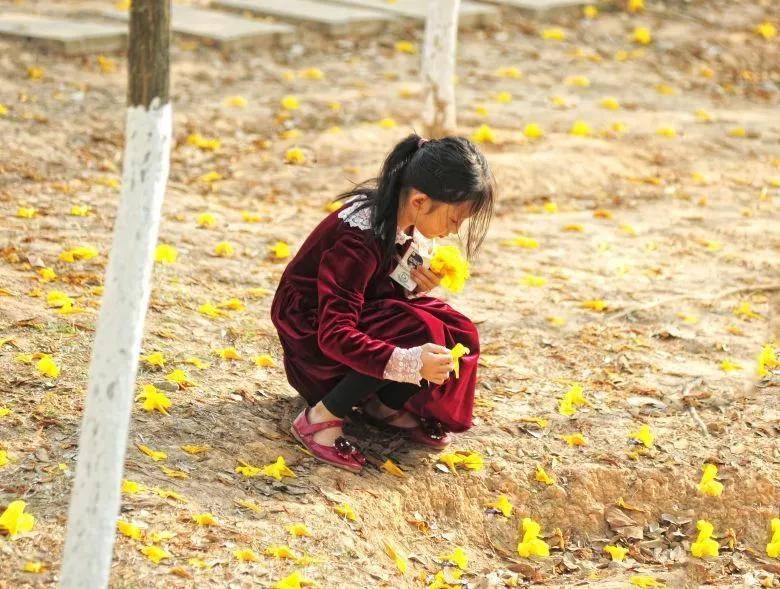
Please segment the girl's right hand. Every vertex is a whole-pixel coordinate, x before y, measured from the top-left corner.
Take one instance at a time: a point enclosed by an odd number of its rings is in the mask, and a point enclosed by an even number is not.
[[[432,343],[427,343],[421,346],[421,358],[423,365],[420,372],[423,379],[438,384],[442,384],[448,377],[450,371],[454,370],[454,362],[449,349],[443,346]]]

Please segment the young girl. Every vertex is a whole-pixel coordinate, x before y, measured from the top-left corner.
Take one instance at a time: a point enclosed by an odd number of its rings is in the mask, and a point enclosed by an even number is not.
[[[365,417],[403,430],[411,440],[441,448],[452,440],[448,432],[461,432],[472,426],[472,412],[479,347],[476,325],[441,300],[424,294],[439,284],[441,278],[423,266],[411,271],[417,286],[412,293],[388,276],[414,239],[415,229],[425,240],[457,233],[465,220],[470,218],[466,254],[471,259],[483,240],[493,212],[494,180],[485,158],[469,140],[455,136],[430,141],[413,134],[398,143],[385,160],[379,177],[337,197],[346,200],[341,209],[328,215],[307,238],[284,271],[270,311],[284,351],[284,365],[288,381],[309,403],[292,423],[292,433],[316,458],[351,471],[360,471],[366,459],[354,445],[343,437],[342,424],[353,407],[364,403]],[[450,377],[454,364],[449,350],[459,342],[471,351],[459,359],[459,378]]]

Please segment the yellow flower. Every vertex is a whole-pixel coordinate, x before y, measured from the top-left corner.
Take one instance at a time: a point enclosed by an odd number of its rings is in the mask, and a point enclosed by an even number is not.
[[[752,310],[750,301],[741,301],[738,306],[733,309],[733,314],[746,320],[760,318],[760,315]]]
[[[9,464],[10,460],[9,460],[7,451],[5,450],[0,450],[0,468],[5,466]]]
[[[117,527],[118,531],[127,537],[136,540],[140,540],[142,536],[142,530],[137,526],[131,523],[121,520],[117,520]]]
[[[482,469],[484,465],[483,459],[479,453],[471,452],[462,459],[461,463],[466,469],[477,471]]]
[[[538,537],[541,531],[541,525],[529,518],[523,518],[522,522],[523,536],[517,547],[518,554],[525,559],[533,556],[545,557],[549,556],[549,545]]]
[[[470,353],[470,349],[457,342],[456,344],[450,351],[451,356],[453,359],[455,376],[459,379],[459,359],[463,356]]]
[[[280,259],[288,258],[291,254],[290,245],[283,241],[278,241],[272,246],[270,246],[270,249],[273,253],[275,258]]]
[[[153,352],[153,353],[141,357],[142,361],[151,366],[155,366],[164,367],[165,361],[164,355],[160,352]]]
[[[348,503],[344,503],[340,505],[333,507],[334,511],[340,515],[345,517],[351,521],[356,521],[356,515],[352,507]]]
[[[155,261],[164,264],[171,264],[177,261],[178,255],[177,249],[173,246],[165,244],[160,244],[156,246],[155,253]]]
[[[652,42],[652,36],[650,31],[645,27],[636,27],[632,34],[632,40],[636,43],[646,45]]]
[[[178,385],[182,388],[186,388],[190,386],[195,386],[196,383],[190,380],[186,372],[180,369],[177,369],[172,371],[172,372],[165,376],[165,379]]]
[[[586,87],[590,86],[589,78],[583,75],[574,75],[566,78],[565,83],[569,85],[581,87]]]
[[[246,107],[248,103],[247,99],[242,96],[236,95],[238,96],[233,96],[227,97],[224,101],[226,105],[234,107],[242,108]]]
[[[504,494],[500,494],[497,500],[493,502],[488,504],[487,507],[495,509],[501,512],[503,516],[508,518],[512,516],[513,506],[509,500]]]
[[[763,37],[766,40],[773,38],[777,33],[776,27],[770,22],[767,21],[760,24],[756,27],[756,33]]]
[[[314,67],[310,67],[302,70],[299,72],[299,76],[305,79],[314,80],[321,80],[325,78],[324,72],[318,68]]]
[[[530,274],[526,274],[522,279],[522,283],[530,287],[541,287],[547,284],[547,279],[543,277]]]
[[[211,184],[216,181],[222,179],[222,175],[215,171],[211,171],[202,175],[198,179],[199,181],[206,184]]]
[[[285,527],[291,535],[298,537],[306,536],[309,537],[313,535],[304,523],[295,523]]]
[[[198,312],[204,315],[211,317],[217,317],[223,314],[223,312],[211,303],[206,302],[198,307]]]
[[[213,214],[205,212],[207,213],[201,213],[197,218],[196,222],[199,227],[208,228],[213,227],[216,223],[216,218]]]
[[[193,445],[181,445],[181,449],[190,454],[195,455],[205,452],[211,448],[209,446],[201,445]]]
[[[44,70],[42,68],[34,66],[27,67],[28,76],[30,79],[37,80],[42,78],[44,74]]]
[[[154,450],[147,446],[143,444],[136,444],[137,448],[143,453],[153,459],[151,460],[158,461],[164,460],[167,458],[167,454],[165,452],[159,451]]]
[[[60,373],[60,369],[50,355],[46,354],[42,354],[36,365],[36,369],[43,374],[51,378],[57,378]]]
[[[300,103],[297,97],[293,95],[285,95],[281,100],[281,105],[284,109],[289,110],[296,110],[300,108]]]
[[[758,376],[763,377],[769,374],[769,369],[773,368],[780,367],[780,360],[776,357],[776,353],[773,344],[765,344],[759,354],[757,361],[757,372]]]
[[[248,211],[242,211],[242,218],[244,222],[251,223],[259,223],[262,219],[262,215],[256,213],[252,213]]]
[[[559,401],[558,413],[569,416],[575,413],[575,407],[586,406],[592,406],[592,403],[584,397],[582,386],[578,383],[574,383]]]
[[[470,277],[468,261],[463,258],[459,249],[455,246],[446,245],[436,247],[433,252],[433,256],[430,263],[430,268],[433,272],[442,277],[440,284],[444,288],[454,293],[460,292],[463,288],[466,280]]]
[[[94,248],[90,246],[80,246],[69,250],[64,251],[59,255],[59,260],[71,263],[77,260],[88,260],[98,255],[99,252]]]
[[[285,161],[291,164],[296,165],[305,163],[306,159],[304,152],[300,148],[296,147],[293,147],[285,151]]]
[[[771,558],[780,558],[780,518],[773,518],[770,523],[772,535],[770,542],[767,544],[766,549],[767,555]]]
[[[229,257],[233,255],[235,251],[232,245],[228,242],[222,241],[215,246],[214,252],[216,256],[223,257]]]
[[[464,570],[468,567],[468,559],[467,555],[463,549],[459,547],[456,547],[451,554],[441,554],[439,558],[457,566],[459,569]]]
[[[714,528],[712,524],[705,520],[698,520],[697,525],[699,533],[696,541],[691,544],[691,554],[696,558],[717,557],[719,554],[719,543],[711,538]]]
[[[627,548],[611,545],[607,545],[602,549],[610,555],[612,561],[617,562],[622,562],[629,551]]]
[[[647,424],[643,424],[638,431],[629,434],[629,438],[641,443],[646,447],[649,448],[654,444],[655,437]]]
[[[91,211],[91,207],[87,205],[73,205],[70,210],[70,216],[78,216],[83,217],[88,216]]]
[[[592,130],[588,124],[584,121],[580,120],[576,120],[573,124],[570,130],[570,134],[574,136],[588,136],[592,134]]]
[[[145,486],[139,483],[125,479],[122,482],[121,492],[128,494],[133,494],[141,492],[147,489]]]
[[[633,13],[643,11],[645,8],[644,4],[644,0],[628,0],[627,7],[628,11]]]
[[[302,576],[302,574],[298,571],[297,571],[280,580],[273,586],[273,589],[300,589],[305,586],[315,585],[315,582]]]
[[[391,459],[387,459],[381,466],[381,468],[390,474],[399,478],[406,478],[406,473],[399,468]]]
[[[472,140],[478,143],[496,143],[496,137],[494,131],[486,124],[482,124],[472,135]]]
[[[393,119],[388,117],[381,119],[378,123],[378,125],[382,128],[387,129],[391,129],[396,127],[397,125],[396,121]]]
[[[280,455],[275,462],[261,468],[261,473],[277,480],[281,480],[283,476],[296,477],[295,473],[286,466],[284,458]]]
[[[393,559],[399,571],[404,574],[408,571],[408,562],[404,553],[386,540],[385,539],[384,544],[385,551],[389,557]]]
[[[160,391],[152,384],[144,385],[141,393],[136,396],[136,400],[143,400],[143,409],[149,412],[158,411],[163,414],[168,415],[167,409],[173,405],[171,401],[164,392]]]
[[[219,348],[214,350],[215,354],[226,360],[241,360],[241,358],[234,346],[225,348]]]
[[[157,546],[147,545],[140,548],[139,547],[139,551],[147,557],[151,561],[156,564],[159,564],[162,560],[171,558],[174,556],[167,551]]]
[[[555,95],[557,96],[551,96],[550,99],[554,106],[564,108],[568,106],[568,102],[565,97],[559,96]]]
[[[676,137],[677,133],[675,127],[669,125],[659,127],[656,131],[656,134],[667,137],[672,138]]]
[[[260,559],[258,555],[253,550],[249,549],[240,549],[233,552],[234,556],[239,560],[245,562],[258,562]]]
[[[744,127],[739,126],[737,127],[732,128],[728,131],[728,135],[732,137],[745,137],[747,133]]]
[[[215,139],[210,139],[206,138],[199,134],[195,133],[188,136],[187,141],[188,145],[194,145],[202,150],[206,150],[215,151],[220,148],[221,144],[219,140]]]
[[[57,278],[57,274],[50,268],[46,267],[44,268],[39,268],[37,272],[42,282],[49,282],[54,280]]]
[[[271,545],[264,550],[264,555],[271,556],[277,558],[285,558],[295,560],[297,560],[301,557],[288,546],[284,545]]]
[[[555,484],[555,479],[550,475],[545,470],[542,465],[537,465],[535,472],[535,480],[539,482],[549,486]]]
[[[70,304],[74,302],[66,293],[57,290],[47,292],[47,302],[48,307],[61,307]]]
[[[660,94],[665,95],[672,95],[677,94],[677,89],[664,83],[660,83],[655,86],[656,91]]]
[[[703,472],[702,477],[697,487],[700,492],[706,495],[717,497],[721,495],[724,489],[723,484],[716,480],[715,480],[718,474],[718,469],[716,465],[708,463],[703,464]]]
[[[738,363],[728,359],[724,359],[720,365],[721,370],[725,372],[738,371],[743,369],[742,365]]]
[[[539,242],[535,239],[525,236],[521,236],[508,240],[504,240],[501,242],[503,245],[507,245],[516,246],[527,249],[537,249],[539,246]]]
[[[697,109],[694,114],[699,121],[704,122],[710,122],[713,120],[713,116],[709,112],[704,109]]]
[[[576,433],[571,435],[562,435],[561,437],[566,441],[569,446],[584,446],[588,444],[587,440],[582,433]]]
[[[0,103],[0,117],[3,117],[7,115],[8,111],[8,109],[4,104]]]
[[[205,369],[209,367],[210,363],[202,361],[202,360],[196,357],[190,357],[185,360],[185,363],[189,364],[193,366],[197,369]]]
[[[495,100],[500,103],[505,104],[509,104],[512,100],[512,94],[506,91],[501,91],[495,96]]]
[[[20,218],[27,218],[29,219],[34,217],[37,213],[37,209],[30,207],[29,208],[23,207],[19,207],[17,210],[16,216]]]
[[[417,52],[417,48],[415,44],[409,41],[401,40],[396,42],[394,46],[396,51],[403,53],[413,54]]]
[[[29,532],[33,529],[35,522],[35,517],[28,513],[24,513],[27,504],[21,500],[13,500],[0,516],[0,529],[4,529],[11,538],[21,533]]]
[[[193,519],[198,525],[203,526],[218,526],[219,524],[218,520],[210,513],[202,513],[193,515]]]
[[[566,36],[566,32],[562,29],[558,27],[553,27],[541,30],[541,37],[544,39],[559,41],[563,41]]]
[[[616,110],[620,109],[620,104],[615,98],[611,97],[607,97],[601,100],[600,105],[604,108],[611,110]]]
[[[583,16],[587,19],[595,19],[599,14],[598,8],[592,5],[588,5],[583,8]]]
[[[656,580],[652,577],[644,575],[634,575],[629,578],[629,581],[632,585],[643,588],[648,588],[663,587],[664,585]],[[634,1],[636,0],[629,0]]]
[[[582,307],[588,309],[596,311],[601,311],[606,310],[607,306],[606,302],[600,299],[596,299],[594,300],[587,300],[582,302]]]
[[[43,563],[36,561],[27,561],[23,566],[22,570],[25,572],[38,573],[42,572]]]
[[[544,133],[540,126],[536,123],[529,123],[524,126],[523,133],[526,138],[533,139],[541,138],[544,134]]]
[[[253,360],[256,365],[260,367],[274,367],[275,363],[272,357],[266,353],[262,355],[256,356]]]
[[[496,74],[498,77],[507,78],[518,79],[522,78],[522,72],[516,67],[513,66],[509,67],[502,67],[496,70]]]

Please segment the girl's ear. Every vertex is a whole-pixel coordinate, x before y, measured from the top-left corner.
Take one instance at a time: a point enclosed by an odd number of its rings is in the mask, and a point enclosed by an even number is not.
[[[409,203],[412,209],[422,211],[426,200],[429,200],[429,197],[424,193],[415,188],[410,188]]]

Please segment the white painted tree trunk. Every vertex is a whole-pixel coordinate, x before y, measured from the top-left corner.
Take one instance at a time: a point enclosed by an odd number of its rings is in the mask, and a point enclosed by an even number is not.
[[[456,110],[454,81],[457,45],[458,19],[460,0],[428,0],[428,6],[422,64],[424,100],[423,111],[423,120],[426,134],[432,138],[438,138],[454,132],[456,128]]]
[[[168,176],[172,126],[171,105],[155,99],[149,107],[133,106],[127,109],[122,191],[105,279],[105,287],[98,321],[90,367],[87,399],[81,429],[75,479],[69,513],[67,534],[61,574],[61,588],[66,589],[107,588],[112,556],[128,432],[144,323],[150,292],[150,280],[163,200]]]

